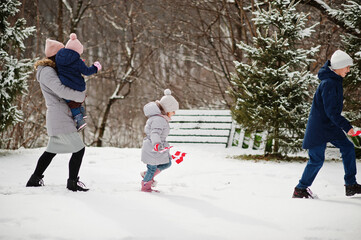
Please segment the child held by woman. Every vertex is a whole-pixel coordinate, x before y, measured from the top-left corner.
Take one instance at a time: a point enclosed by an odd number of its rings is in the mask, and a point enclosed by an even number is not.
[[[83,46],[77,38],[77,34],[72,33],[69,40],[65,46],[65,48],[60,49],[56,55],[55,59],[59,78],[61,80],[62,84],[72,89],[83,92],[86,88],[86,84],[82,75],[83,74],[87,76],[97,73],[102,67],[99,62],[96,61],[91,67],[88,67],[80,57],[83,52]],[[84,119],[86,116],[82,103],[69,100],[65,100],[71,110],[74,119],[76,123],[76,127],[78,131],[82,130],[86,125],[86,123]]]

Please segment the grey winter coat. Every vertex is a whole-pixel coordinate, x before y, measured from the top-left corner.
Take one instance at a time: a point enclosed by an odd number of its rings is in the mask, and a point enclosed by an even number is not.
[[[38,66],[36,77],[40,84],[41,90],[45,99],[46,104],[47,108],[46,119],[46,123],[47,131],[49,136],[54,136],[62,134],[66,134],[74,132],[77,132],[73,118],[70,110],[67,104],[63,99],[67,99],[72,100],[76,102],[83,102],[85,98],[85,91],[83,92],[77,91],[69,88],[63,85],[62,84],[54,68],[47,66]]]
[[[158,143],[163,147],[169,147],[169,143],[165,140],[170,131],[169,123],[166,116],[162,116],[159,108],[155,102],[150,102],[144,106],[144,113],[148,119],[144,131],[146,135],[143,141],[141,160],[146,164],[153,165],[157,165],[169,163],[171,159],[170,155],[169,150],[162,152],[156,152],[153,150],[154,146]]]

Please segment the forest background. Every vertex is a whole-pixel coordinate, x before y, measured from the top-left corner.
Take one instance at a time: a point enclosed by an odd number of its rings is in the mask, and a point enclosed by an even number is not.
[[[98,60],[104,68],[97,74],[87,78],[87,98],[85,102],[88,126],[82,133],[83,141],[89,146],[140,147],[143,136],[143,128],[146,120],[142,110],[145,103],[162,98],[164,89],[170,88],[173,94],[179,101],[181,109],[230,109],[234,101],[225,93],[231,86],[232,73],[236,73],[234,61],[247,62],[248,60],[237,46],[241,41],[249,45],[257,33],[252,18],[258,2],[254,0],[218,0],[212,1],[202,0],[38,0],[33,1],[22,0],[19,13],[9,20],[14,22],[19,18],[25,18],[28,26],[35,26],[36,32],[24,41],[26,48],[22,58],[44,58],[45,39],[50,38],[66,43],[70,33],[75,32],[84,46],[83,58],[88,66]],[[28,79],[28,89],[26,94],[17,97],[17,106],[23,113],[23,121],[1,133],[0,148],[15,149],[21,147],[32,148],[46,145],[47,139],[45,124],[45,103],[34,73]],[[345,2],[341,0],[311,1],[304,0],[297,5],[297,10],[308,14],[308,27],[316,24],[314,33],[307,40],[300,42],[300,47],[305,48],[320,46],[314,62],[308,66],[308,70],[315,74],[336,49],[343,49],[341,35],[351,31],[345,25],[327,12],[320,3],[326,3],[331,9],[340,9]],[[359,101],[357,89],[349,90],[354,101]],[[345,95],[349,94],[346,88]]]

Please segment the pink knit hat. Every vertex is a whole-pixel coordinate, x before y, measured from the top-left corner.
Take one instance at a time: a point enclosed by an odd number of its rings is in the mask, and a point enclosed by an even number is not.
[[[65,46],[65,48],[73,50],[77,52],[81,55],[83,52],[83,46],[77,38],[77,35],[75,33],[71,33],[70,35],[70,39],[69,40]]]
[[[47,39],[46,40],[45,49],[45,53],[46,57],[50,57],[55,56],[58,51],[62,48],[64,48],[64,44],[55,40]]]

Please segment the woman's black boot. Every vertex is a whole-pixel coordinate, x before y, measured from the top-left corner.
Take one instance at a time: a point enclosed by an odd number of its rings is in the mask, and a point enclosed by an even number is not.
[[[68,179],[67,182],[67,189],[68,189],[72,191],[87,191],[90,190],[86,188],[85,184],[80,181],[79,182],[79,177],[76,178],[78,179]]]
[[[28,181],[26,185],[26,187],[37,187],[44,186],[44,183],[42,177],[43,179],[44,175],[41,175],[40,177],[34,174],[32,174],[32,175]]]

